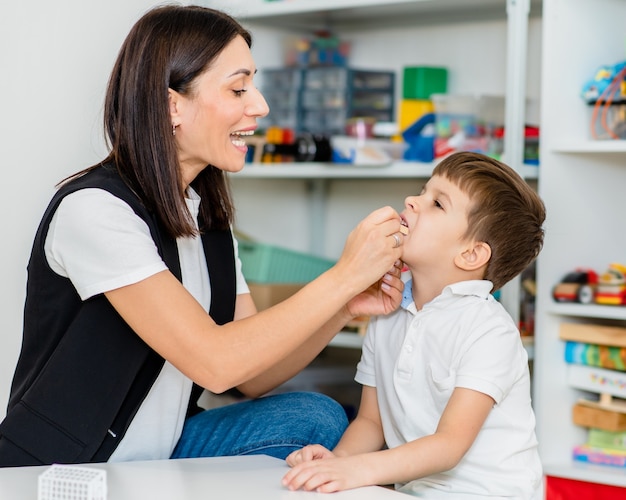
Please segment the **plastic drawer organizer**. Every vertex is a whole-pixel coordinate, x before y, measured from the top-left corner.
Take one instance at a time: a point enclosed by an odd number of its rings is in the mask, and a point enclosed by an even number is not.
[[[238,242],[239,256],[242,262],[243,273],[247,281],[259,283],[306,283],[314,279],[334,265],[335,261],[322,258],[270,245],[246,241]]]
[[[306,132],[317,134],[343,134],[347,120],[356,117],[369,117],[381,122],[389,122],[394,120],[394,104],[395,72],[385,71],[354,69],[345,67],[321,66],[322,67],[263,69],[263,92],[272,112],[262,121],[264,126],[276,126],[294,129],[297,133]]]

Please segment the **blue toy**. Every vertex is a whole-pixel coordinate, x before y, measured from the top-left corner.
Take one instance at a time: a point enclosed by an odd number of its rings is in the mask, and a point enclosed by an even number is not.
[[[434,150],[435,132],[434,128],[435,120],[435,113],[427,113],[420,118],[406,129],[402,134],[403,139],[409,145],[404,154],[404,160],[424,162],[431,162],[434,158]]]
[[[626,90],[625,75],[626,61],[618,63],[613,66],[609,66],[605,65],[598,68],[593,78],[584,84],[581,94],[584,100],[593,105],[597,100],[604,101],[617,101],[626,100]]]

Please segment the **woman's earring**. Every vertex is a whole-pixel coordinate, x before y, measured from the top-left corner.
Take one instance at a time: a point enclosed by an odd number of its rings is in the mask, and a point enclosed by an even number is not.
[[[176,134],[176,127],[178,127],[174,124],[172,124],[172,135],[175,136]]]

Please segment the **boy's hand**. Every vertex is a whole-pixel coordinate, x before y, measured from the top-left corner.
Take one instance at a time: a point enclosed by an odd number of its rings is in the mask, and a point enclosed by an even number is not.
[[[320,445],[309,445],[293,452],[287,456],[286,461],[289,466],[292,467],[300,463],[306,462],[319,459],[334,457],[334,455],[331,451]]]
[[[345,457],[334,457],[302,462],[295,466],[283,477],[282,484],[290,490],[294,491],[299,489],[324,493],[334,492],[373,484],[370,479],[371,475],[360,455]]]

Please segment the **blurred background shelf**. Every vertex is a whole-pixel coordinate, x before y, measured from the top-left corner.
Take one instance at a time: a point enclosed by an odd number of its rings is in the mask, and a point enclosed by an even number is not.
[[[397,26],[408,23],[427,25],[436,22],[469,22],[473,20],[502,19],[506,18],[506,12],[503,8],[504,0],[389,0],[385,2],[378,0],[298,0],[269,2],[262,0],[205,0],[207,5],[225,9],[234,14],[244,21],[251,21],[269,26],[281,27],[288,22],[290,26],[310,29],[317,26],[334,26],[345,27],[356,26],[360,28],[390,24]],[[531,15],[538,15],[541,10],[542,0],[531,0]]]
[[[405,161],[396,161],[388,165],[382,166],[369,166],[347,165],[327,163],[306,163],[247,164],[242,171],[230,174],[231,178],[237,178],[274,179],[279,178],[290,179],[345,179],[349,178],[368,179],[428,179],[436,163],[424,163]],[[521,174],[527,180],[537,179],[539,167],[532,165],[524,165]]]

